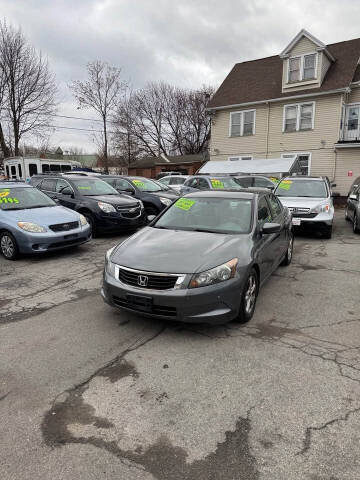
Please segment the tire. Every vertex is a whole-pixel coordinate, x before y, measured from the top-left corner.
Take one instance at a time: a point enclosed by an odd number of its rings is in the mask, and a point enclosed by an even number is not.
[[[291,232],[288,246],[285,258],[284,259],[281,263],[282,266],[289,266],[292,260],[293,254],[294,240],[294,236],[292,232]]]
[[[354,213],[353,226],[353,232],[356,233],[360,233],[360,228],[358,218],[356,212]]]
[[[95,220],[93,216],[90,212],[84,212],[83,214],[87,220],[89,224],[91,229],[92,236],[94,239],[97,235],[97,231],[96,224]]]
[[[19,255],[19,250],[17,244],[17,243],[14,237],[10,232],[6,231],[5,231],[0,234],[0,250],[3,256],[8,260],[15,260]]]
[[[323,236],[323,238],[327,239],[331,239],[332,235],[332,225],[328,227],[327,226],[325,231],[324,229],[322,236]]]
[[[239,313],[235,321],[242,324],[246,323],[251,320],[254,314],[259,288],[259,282],[258,275],[255,269],[252,268],[245,283],[244,289],[241,294],[241,301],[240,306]],[[248,303],[251,302],[251,304]]]

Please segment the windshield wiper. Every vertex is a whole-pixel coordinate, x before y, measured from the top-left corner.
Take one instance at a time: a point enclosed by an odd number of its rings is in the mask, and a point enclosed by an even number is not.
[[[54,206],[56,205],[36,205],[34,206],[24,207],[24,209],[42,208],[45,208]]]

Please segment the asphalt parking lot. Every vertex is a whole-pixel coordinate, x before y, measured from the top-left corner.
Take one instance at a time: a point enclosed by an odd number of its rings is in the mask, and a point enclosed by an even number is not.
[[[104,253],[122,237],[103,237],[72,251],[37,257],[27,257],[13,263],[0,258],[0,470],[2,480],[42,479],[61,480],[85,479],[160,480],[251,480],[255,479],[278,480],[354,480],[360,477],[360,238],[343,219],[343,212],[338,212],[332,240],[303,236],[297,236],[292,266],[279,268],[261,290],[254,318],[248,325],[230,324],[218,327],[182,325],[151,321],[112,309],[103,303],[99,293]]]

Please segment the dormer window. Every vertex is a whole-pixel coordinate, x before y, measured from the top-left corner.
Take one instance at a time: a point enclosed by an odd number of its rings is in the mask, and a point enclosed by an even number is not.
[[[316,78],[317,53],[310,53],[307,54],[289,58],[288,77],[288,83],[296,83],[296,82],[312,80]]]

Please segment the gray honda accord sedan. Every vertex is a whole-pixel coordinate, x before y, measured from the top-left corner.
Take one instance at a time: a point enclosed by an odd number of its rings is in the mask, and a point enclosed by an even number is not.
[[[109,305],[147,316],[191,323],[223,323],[233,320],[246,322],[252,319],[260,286],[280,264],[288,265],[292,260],[293,238],[290,213],[269,190],[261,189],[247,191],[207,191],[192,193],[177,200],[146,227],[107,252],[105,262],[102,296]]]

